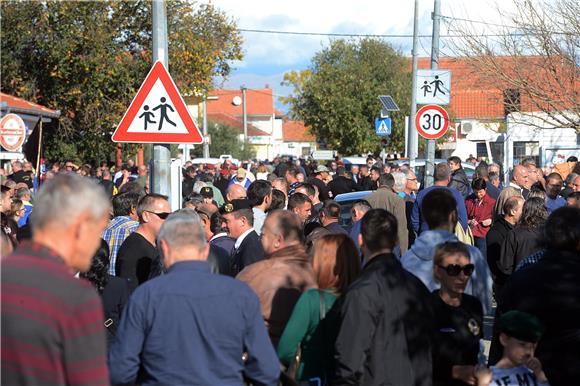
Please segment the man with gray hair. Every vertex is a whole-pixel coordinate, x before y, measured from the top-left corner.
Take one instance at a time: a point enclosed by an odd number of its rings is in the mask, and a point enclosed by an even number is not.
[[[2,352],[1,384],[6,385],[58,384],[93,385],[104,385],[109,383],[106,361],[106,340],[102,305],[98,294],[88,282],[74,278],[75,273],[88,271],[94,254],[100,244],[100,235],[107,223],[109,211],[109,202],[105,194],[95,181],[72,174],[60,174],[45,183],[36,196],[35,207],[30,219],[33,234],[31,243],[22,243],[13,254],[1,260],[2,331],[3,345],[10,349]]]
[[[211,274],[207,260],[209,248],[198,214],[190,209],[183,209],[167,218],[159,231],[158,242],[166,269],[166,274],[151,280],[138,288],[133,294],[124,310],[116,340],[110,351],[109,362],[112,384],[125,384],[135,382],[140,368],[144,369],[144,379],[140,379],[140,384],[191,385],[243,385],[244,377],[258,384],[277,384],[280,368],[276,354],[269,340],[261,313],[258,298],[246,284],[226,276]]]

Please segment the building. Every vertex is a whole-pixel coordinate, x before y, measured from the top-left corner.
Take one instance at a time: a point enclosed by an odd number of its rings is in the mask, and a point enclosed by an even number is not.
[[[540,112],[542,106],[508,82],[502,81],[500,76],[496,76],[490,68],[485,68],[477,58],[456,58],[444,57],[439,60],[439,69],[451,69],[451,102],[447,107],[452,122],[447,141],[438,147],[443,158],[454,154],[464,160],[470,156],[483,157],[490,161],[497,162],[511,167],[527,156],[536,157],[538,164],[554,162],[562,157],[562,148],[577,148],[580,144],[580,137],[573,128],[563,128],[544,113]],[[523,58],[505,57],[494,57],[494,65],[506,74],[516,77],[526,73],[528,82],[541,84],[547,95],[563,90],[561,85],[557,87],[551,84],[555,80],[546,74],[546,67],[563,72],[562,78],[566,77],[566,67],[559,62],[553,66],[545,66],[545,58],[532,56]],[[418,69],[430,69],[430,58],[419,58]],[[553,94],[554,100],[562,100],[561,95]]]
[[[272,89],[268,88],[261,89],[248,89],[244,91],[239,89],[222,89],[210,91],[206,102],[208,120],[214,124],[222,124],[233,128],[239,136],[240,140],[244,141],[244,110],[246,115],[247,142],[256,153],[256,158],[260,160],[271,159],[279,155],[305,156],[316,149],[316,142],[314,137],[308,133],[307,129],[302,122],[284,120],[282,113],[275,109]],[[244,99],[247,103],[244,109]]]

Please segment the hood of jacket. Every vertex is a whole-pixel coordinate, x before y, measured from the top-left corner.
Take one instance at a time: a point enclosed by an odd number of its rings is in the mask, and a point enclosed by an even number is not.
[[[454,233],[452,233],[446,230],[428,230],[421,233],[421,234],[415,241],[411,249],[402,257],[407,258],[414,257],[424,261],[428,261],[432,260],[434,250],[437,245],[447,241],[456,241],[458,240]]]

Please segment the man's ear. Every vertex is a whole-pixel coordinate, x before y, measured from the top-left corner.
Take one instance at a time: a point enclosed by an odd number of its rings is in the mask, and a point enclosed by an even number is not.
[[[150,222],[151,216],[149,212],[145,211],[143,211],[141,216],[142,220],[143,223],[147,223]]]

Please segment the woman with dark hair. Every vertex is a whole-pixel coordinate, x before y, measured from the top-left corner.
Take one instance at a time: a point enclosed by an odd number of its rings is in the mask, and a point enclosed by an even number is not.
[[[498,263],[499,269],[504,276],[500,279],[503,284],[509,275],[511,275],[518,263],[523,259],[532,254],[541,250],[542,246],[541,242],[544,223],[546,222],[548,215],[544,200],[538,197],[534,197],[527,200],[524,204],[521,217],[516,227],[509,232],[502,245],[500,259]]]
[[[480,341],[483,337],[483,311],[482,304],[477,298],[464,293],[466,287],[475,269],[474,264],[470,260],[470,255],[466,245],[460,242],[451,242],[442,243],[436,248],[433,259],[433,274],[436,281],[440,283],[440,289],[433,291],[430,299],[434,317],[434,341],[432,353],[433,359],[433,385],[438,386],[456,386],[474,384],[475,380],[474,373],[480,351]]]
[[[471,184],[473,193],[468,196],[465,201],[469,226],[474,237],[474,244],[481,252],[484,257],[487,257],[486,242],[486,236],[492,224],[493,210],[496,200],[487,194],[486,188],[487,186],[486,181],[482,178],[475,178]]]
[[[81,273],[80,277],[85,278],[94,286],[101,297],[103,305],[105,322],[104,324],[107,329],[107,339],[110,346],[115,336],[121,314],[130,294],[129,286],[127,280],[122,278],[109,275],[109,247],[106,241],[101,238],[101,244],[93,257],[90,269],[85,273]]]
[[[297,351],[301,349],[301,359],[295,375],[296,380],[321,385],[325,384],[325,370],[328,364],[328,354],[324,337],[331,334],[322,331],[331,327],[328,322],[321,323],[327,313],[332,307],[338,297],[342,295],[358,275],[360,271],[360,259],[356,247],[348,235],[340,234],[330,234],[321,237],[313,242],[312,263],[319,289],[310,289],[303,293],[296,304],[277,347],[278,355],[282,364],[288,366],[295,360]]]

